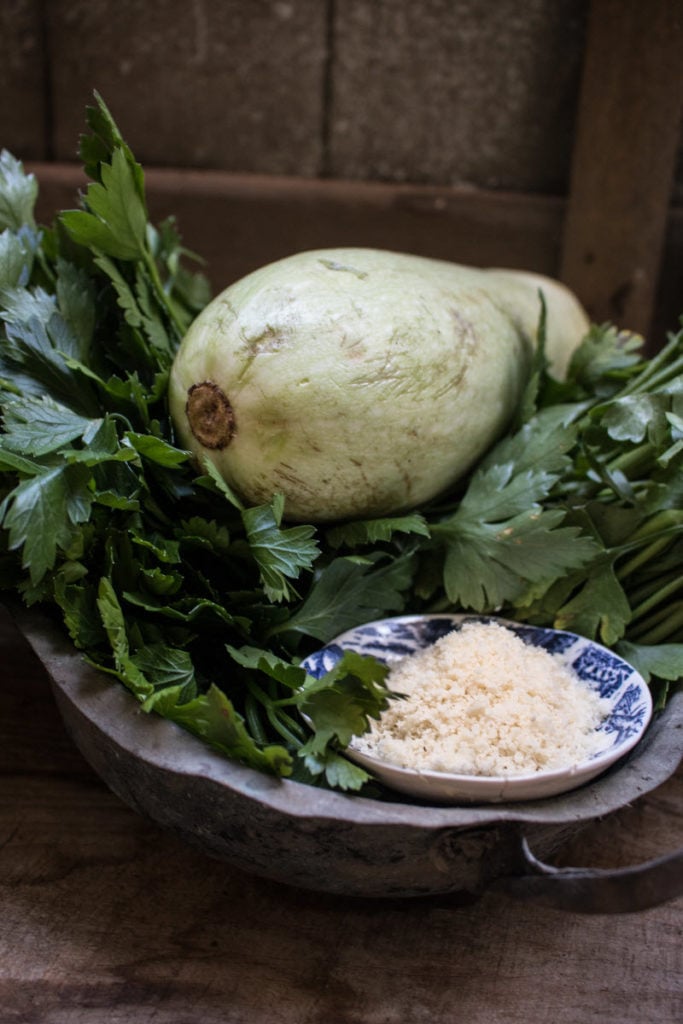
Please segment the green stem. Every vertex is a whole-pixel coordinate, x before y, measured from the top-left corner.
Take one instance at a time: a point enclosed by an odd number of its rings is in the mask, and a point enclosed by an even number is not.
[[[671,355],[680,348],[681,338],[680,334],[675,336],[657,353],[649,360],[643,370],[638,374],[613,397],[619,398],[638,393],[647,386],[650,391],[654,390],[658,385],[679,374],[683,368],[683,356],[678,356],[671,364],[667,365]]]
[[[616,557],[628,554],[633,551],[639,552],[621,566],[617,574],[618,580],[623,580],[653,557],[660,553],[670,542],[673,536],[683,529],[683,510],[675,509],[665,509],[653,515],[638,527],[627,541],[612,552]],[[645,541],[646,546],[642,551],[638,550]]]
[[[249,678],[247,681],[248,690],[254,700],[258,701],[266,710],[270,707],[272,703],[270,698],[260,685],[254,678]]]
[[[677,631],[683,629],[683,601],[678,601],[666,609],[662,609],[643,624],[640,629],[636,629],[632,635],[630,629],[627,637],[640,644],[653,645],[670,641]]]
[[[670,597],[683,587],[683,576],[680,576],[662,587],[647,599],[643,601],[636,607],[632,610],[631,623],[646,615],[655,608],[663,601]]]
[[[679,570],[675,569],[664,573],[658,574],[655,578],[651,578],[629,589],[629,599],[631,606],[635,608],[655,594],[663,587],[679,577]]]
[[[265,746],[269,741],[261,721],[259,713],[259,702],[252,692],[247,692],[245,699],[245,716],[252,735],[255,741],[261,745]]]
[[[178,314],[171,296],[166,293],[155,261],[152,255],[145,249],[144,257],[146,265],[152,279],[159,301],[168,312],[177,333],[178,340],[182,339],[185,332],[185,326]]]
[[[288,742],[295,747],[301,747],[304,738],[303,731],[299,725],[290,716],[278,714],[275,708],[271,706],[266,708],[266,713],[272,727]]]
[[[643,565],[653,558],[669,545],[671,537],[668,533],[666,535],[658,538],[642,549],[635,555],[630,558],[616,573],[617,578],[622,581]]]
[[[640,540],[646,538],[663,530],[674,529],[683,525],[683,509],[670,508],[672,509],[664,509],[658,512],[639,526],[632,536],[632,540]]]
[[[297,707],[299,702],[298,696],[291,696],[293,697],[282,698],[271,701],[272,706],[276,708]]]
[[[648,634],[650,630],[657,626],[666,620],[671,611],[670,607],[664,609],[660,608],[645,620],[636,625],[632,629],[629,625],[627,632],[628,639],[633,640],[638,643],[642,642],[640,638]]]
[[[640,382],[640,386],[633,389],[632,394],[637,394],[647,386],[648,392],[654,392],[659,388],[680,376],[683,371],[683,356],[680,356],[671,364],[662,368],[661,372],[652,374],[645,380]]]
[[[666,541],[662,548],[666,547],[670,543],[671,539],[683,529],[683,524],[676,524],[657,531],[652,537],[651,544],[646,547],[647,556],[639,556],[630,560],[620,569],[617,575],[620,580],[626,577],[635,569],[641,567],[653,553],[657,554],[660,549],[653,550],[655,545],[659,546],[660,540]],[[639,529],[632,536],[630,540],[609,550],[610,556],[615,559],[640,549],[644,541],[648,539],[649,530]]]
[[[607,468],[609,472],[619,471],[626,474],[626,471],[633,468],[640,469],[650,468],[652,461],[653,449],[650,443],[646,442],[633,449],[624,452],[607,462]]]
[[[135,433],[133,426],[127,416],[120,412],[114,411],[107,414],[111,420],[116,421],[120,421],[123,425],[126,430],[132,433]]]
[[[37,251],[37,260],[44,274],[51,285],[54,286],[56,281],[56,275],[49,263],[42,247]]]
[[[278,711],[273,700],[252,677],[248,682],[248,687],[252,700],[257,701],[263,706],[268,720],[275,731],[287,741],[298,747],[302,743],[304,736],[303,730],[290,716]],[[247,710],[247,705],[245,700],[245,715]],[[256,708],[251,708],[253,713]]]

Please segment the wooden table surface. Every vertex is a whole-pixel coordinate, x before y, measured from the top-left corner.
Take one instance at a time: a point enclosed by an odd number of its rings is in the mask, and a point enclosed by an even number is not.
[[[43,669],[9,619],[1,615],[0,628],[3,679],[0,700],[0,1024],[356,1024],[465,1024],[585,1024],[679,1024],[683,1018],[683,899],[645,912],[615,917],[578,915],[531,907],[491,893],[464,907],[443,898],[412,901],[357,901],[299,891],[250,876],[200,854],[127,809],[94,775],[63,732]],[[563,862],[613,867],[651,858],[683,845],[683,771],[652,794],[584,831],[563,854]]]

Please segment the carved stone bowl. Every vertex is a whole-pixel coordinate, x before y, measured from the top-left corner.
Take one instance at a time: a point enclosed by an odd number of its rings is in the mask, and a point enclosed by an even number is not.
[[[595,781],[562,796],[511,804],[454,807],[432,806],[401,798],[385,801],[332,792],[268,776],[225,759],[173,723],[145,713],[123,687],[90,666],[48,618],[24,611],[16,613],[17,623],[48,672],[65,726],[81,752],[114,793],[142,814],[210,854],[249,872],[303,888],[361,897],[408,897],[446,894],[470,899],[493,885],[514,895],[573,910],[608,912],[629,911],[653,905],[683,892],[683,850],[634,868],[611,872],[586,869],[555,869],[542,862],[586,824],[616,811],[657,787],[675,772],[683,754],[683,694],[674,695],[664,711],[655,715],[642,741],[628,757]]]

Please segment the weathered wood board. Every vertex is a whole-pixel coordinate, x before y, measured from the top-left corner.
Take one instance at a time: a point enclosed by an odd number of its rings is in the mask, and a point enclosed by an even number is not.
[[[164,0],[149,6],[130,0],[7,0],[0,12],[0,144],[24,159],[75,162],[85,107],[99,89],[145,168],[254,176],[252,199],[260,189],[263,202],[242,204],[244,230],[220,241],[223,252],[231,245],[230,267],[254,265],[254,256],[309,246],[309,238],[380,238],[380,244],[419,252],[426,247],[464,261],[517,265],[523,251],[529,268],[544,268],[568,281],[597,321],[608,319],[650,335],[652,349],[678,324],[683,288],[678,223],[683,193],[683,151],[681,143],[683,0],[531,0],[523,5],[507,0],[268,0],[223,2]],[[324,180],[472,190],[472,216],[459,217],[449,246],[445,237],[454,224],[447,214],[408,222],[392,199],[380,224],[364,203],[332,207],[321,201],[317,185]],[[520,225],[520,244],[513,247],[509,222],[502,224],[499,247],[491,246],[490,226],[501,222],[497,195],[566,204],[567,218],[554,227],[550,262],[546,235]],[[282,176],[310,184],[310,201],[290,191],[291,216],[281,207],[274,217],[264,177],[271,177],[280,204]],[[208,249],[213,262],[216,233],[197,206],[196,220],[209,230]],[[214,194],[210,179],[192,194]],[[467,196],[461,192],[457,202],[462,214]]]
[[[202,256],[214,288],[219,289],[258,266],[300,250],[338,246],[370,246],[405,251],[482,266],[497,265],[534,269],[551,275],[556,269],[560,251],[563,202],[557,198],[422,186],[319,180],[164,169],[151,169],[146,176],[151,218],[155,221],[174,215],[186,246]],[[45,163],[28,165],[40,182],[39,218],[48,224],[57,211],[75,205],[85,180],[78,168],[72,165]]]
[[[4,148],[25,159],[45,159],[51,156],[49,144],[48,105],[46,94],[46,65],[44,47],[44,23],[42,17],[43,4],[36,0],[4,0],[0,7],[0,150]]]
[[[425,900],[351,900],[305,892],[259,879],[210,859],[144,821],[106,790],[72,747],[59,720],[42,668],[4,614],[0,620],[3,679],[0,703],[0,1020],[30,1024],[187,1024],[198,1020],[205,1024],[395,1024],[573,1024],[595,1020],[605,1024],[679,1024],[683,997],[682,900],[634,915],[586,917],[531,907],[492,893],[467,906],[441,898]],[[616,867],[672,850],[683,841],[683,774],[679,774],[648,797],[584,831],[562,861]]]
[[[635,1],[604,0],[594,5],[590,26],[561,265],[561,277],[581,295],[592,319],[627,324],[632,330],[648,331],[656,294],[673,185],[679,126],[683,112],[683,3],[657,0],[644,5]],[[679,305],[683,287],[683,268],[679,265]]]

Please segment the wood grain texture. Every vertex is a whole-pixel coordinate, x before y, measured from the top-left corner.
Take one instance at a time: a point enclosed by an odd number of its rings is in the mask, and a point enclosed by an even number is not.
[[[482,266],[503,265],[553,274],[557,269],[564,207],[561,199],[481,190],[250,175],[234,175],[211,171],[151,169],[146,176],[151,215],[155,221],[174,213],[186,245],[206,258],[208,274],[217,290],[260,265],[294,252],[321,247],[348,246],[375,246]],[[58,210],[74,205],[83,180],[80,170],[72,165],[38,164],[28,166],[37,175],[41,190],[39,217],[48,222]]]
[[[73,160],[86,106],[96,88],[110,106],[135,154],[144,164],[207,167],[278,174],[316,175],[320,168],[324,65],[326,60],[326,5],[315,0],[260,0],[252,3],[230,0],[218,4],[205,0],[159,0],[151,5],[132,0],[53,0],[45,6],[50,52],[55,158]]]
[[[683,104],[683,0],[653,0],[645,5],[635,0],[595,0],[592,5],[563,248],[561,277],[582,296],[592,317],[645,333],[650,328],[673,183]]]
[[[683,205],[683,143],[680,143],[678,152],[673,199],[674,203],[678,205]],[[680,138],[683,139],[683,125],[680,134]]]
[[[591,316],[650,333],[654,349],[678,322],[683,288],[676,217],[683,194],[683,151],[681,147],[683,0],[532,0],[528,2],[472,0],[224,0],[162,0],[150,6],[131,0],[7,0],[0,8],[0,143],[22,158],[74,161],[87,105],[98,88],[144,167],[199,169],[256,177],[222,203],[215,185],[178,178],[178,210],[195,247],[208,256],[217,286],[272,258],[310,246],[344,244],[382,245],[474,263],[505,263],[562,275],[588,306]],[[378,201],[327,201],[340,190],[318,193],[320,179],[403,184],[409,191]],[[281,177],[313,180],[310,197],[281,188]],[[452,187],[473,188],[468,211],[467,192],[443,196]],[[558,220],[570,183],[567,220]],[[274,178],[269,199],[263,176]]]
[[[336,177],[448,183],[470,182],[482,187],[564,193],[568,177],[586,10],[585,0],[529,0],[523,4],[508,0],[483,5],[479,0],[424,0],[418,4],[405,0],[345,0],[335,5],[331,85],[329,171]]]
[[[670,208],[657,284],[652,323],[650,334],[653,339],[663,339],[668,331],[681,330],[683,313],[683,205]]]
[[[0,618],[0,651],[4,668],[0,700],[0,900],[0,1020],[13,1024],[250,1024],[529,1024],[643,1024],[678,1024],[683,997],[682,900],[634,916],[588,918],[528,907],[491,894],[466,907],[441,899],[406,901],[355,901],[303,892],[253,877],[205,857],[135,815],[106,790],[64,738],[43,670],[5,615]],[[683,840],[683,777],[681,773],[651,796],[583,832],[564,856],[612,866],[673,848]]]
[[[155,221],[174,214],[186,244],[206,260],[206,270],[216,291],[261,265],[296,251],[321,247],[361,245],[393,249],[480,266],[507,266],[534,270],[554,276],[558,275],[565,204],[562,199],[518,193],[428,186],[303,179],[276,176],[236,175],[213,171],[151,169],[146,174],[151,214]],[[669,216],[665,255],[657,299],[657,314],[649,337],[652,351],[660,346],[667,332],[678,328],[683,290],[683,211],[673,209]],[[85,178],[74,164],[35,163],[26,165],[37,175],[41,188],[38,211],[42,223],[49,223],[58,211],[75,205]],[[588,287],[580,297],[586,300],[593,294]]]
[[[0,7],[0,146],[26,159],[44,159],[50,155],[50,144],[45,95],[45,57],[43,42],[42,4],[37,0],[4,0]]]

